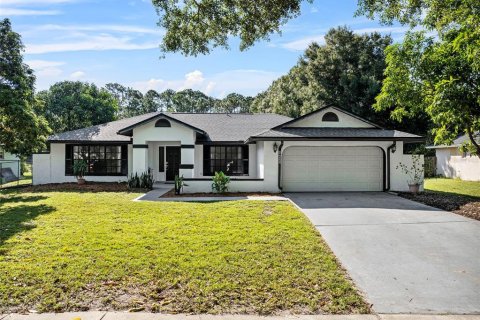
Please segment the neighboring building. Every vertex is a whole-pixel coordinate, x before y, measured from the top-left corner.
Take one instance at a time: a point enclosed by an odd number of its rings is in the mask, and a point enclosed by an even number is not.
[[[8,182],[17,180],[20,176],[20,161],[19,157],[13,154],[6,152],[0,144],[0,184]]]
[[[463,180],[480,181],[480,158],[477,156],[464,153],[460,150],[460,146],[465,142],[469,141],[469,138],[466,134],[458,138],[450,145],[431,146],[426,148],[435,149],[436,155],[436,174],[439,175],[450,178],[459,178]],[[480,136],[477,132],[476,139],[480,142]]]
[[[215,171],[223,171],[231,177],[229,191],[367,191],[408,190],[407,177],[396,166],[401,162],[411,166],[413,156],[403,154],[403,143],[424,141],[422,137],[404,132],[383,129],[372,123],[337,107],[329,106],[295,119],[273,114],[168,113],[164,112],[152,113],[55,135],[49,138],[50,153],[33,155],[33,184],[73,182],[72,163],[77,159],[85,158],[89,166],[88,181],[126,181],[129,174],[145,172],[150,169],[156,181],[172,181],[176,175],[183,176],[188,185],[183,192],[207,192],[211,190],[211,178]]]

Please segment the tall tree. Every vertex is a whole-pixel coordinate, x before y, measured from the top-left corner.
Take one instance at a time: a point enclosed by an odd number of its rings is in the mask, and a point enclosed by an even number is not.
[[[412,130],[424,134],[428,129],[428,122],[425,117],[419,116],[416,125],[412,128],[390,120],[388,111],[377,112],[371,107],[375,102],[375,97],[380,93],[385,67],[385,57],[384,50],[391,42],[391,38],[387,36],[382,36],[377,33],[359,35],[345,27],[339,27],[326,32],[324,45],[313,44],[308,47],[296,66],[292,68],[288,74],[276,80],[266,92],[255,99],[254,104],[254,110],[258,111],[279,113],[293,117],[297,117],[314,110],[324,105],[333,104],[387,127]]]
[[[470,146],[480,158],[480,146],[474,136],[480,129],[480,2],[476,0],[420,0],[416,1],[394,0],[361,0],[358,13],[372,18],[378,16],[382,22],[389,24],[396,20],[414,27],[419,25],[428,31],[436,32],[438,37],[428,37],[425,32],[409,32],[402,43],[393,45],[387,49],[387,61],[386,78],[375,106],[379,111],[394,107],[392,115],[397,120],[423,112],[428,113],[434,125],[435,143],[450,143],[460,134],[467,134],[470,139]]]
[[[11,153],[22,155],[27,155],[45,147],[46,138],[49,133],[48,125],[44,118],[37,115],[34,111],[34,106],[39,102],[35,100],[34,91],[35,77],[32,70],[23,61],[22,52],[24,48],[19,34],[13,31],[9,19],[5,19],[0,22],[0,143],[3,149]]]
[[[232,0],[228,1],[218,0],[187,0],[183,1],[171,0],[153,0],[152,2],[160,17],[159,25],[166,30],[161,46],[163,52],[180,52],[186,55],[208,54],[214,46],[228,48],[228,38],[232,36],[238,36],[241,40],[239,49],[244,50],[250,47],[257,41],[261,39],[268,39],[269,35],[275,32],[279,32],[280,27],[290,19],[297,16],[300,12],[301,0],[265,0],[261,1],[243,0]]]
[[[215,107],[215,111],[219,112],[232,113],[250,113],[250,106],[254,98],[235,93],[231,93],[227,95],[227,96],[220,100],[217,100]]]
[[[117,102],[118,107],[116,115],[117,119],[121,119],[135,116],[140,115],[146,112],[146,108],[144,105],[145,103],[143,95],[141,92],[132,88],[123,86],[123,85],[116,83],[108,83],[105,87],[108,92],[111,93]]]
[[[144,113],[159,111],[163,111],[163,105],[161,100],[162,98],[160,94],[157,91],[153,90],[149,90],[143,96],[143,98],[142,102],[143,108],[142,108]]]
[[[181,112],[188,112],[201,113],[208,112],[212,111],[215,104],[215,99],[208,96],[203,93],[203,92],[190,89],[180,91],[176,92],[172,98],[172,105],[170,111]]]
[[[103,88],[99,89],[96,85],[82,82],[63,81],[52,85],[47,91],[43,91],[38,94],[38,98],[44,102],[40,111],[47,119],[54,133],[73,130],[107,122],[114,120],[117,109],[117,104],[113,96]]]

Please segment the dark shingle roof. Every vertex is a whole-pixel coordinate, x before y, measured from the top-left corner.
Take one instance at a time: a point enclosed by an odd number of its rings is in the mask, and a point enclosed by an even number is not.
[[[459,147],[465,142],[470,141],[469,135],[465,134],[460,136],[452,142],[454,143],[450,145],[444,145],[446,144],[433,146],[428,146],[427,149],[447,148],[455,147]],[[476,132],[474,135],[475,140],[480,143],[480,132]]]
[[[281,139],[302,139],[300,138],[310,139],[373,139],[371,140],[379,139],[383,140],[424,139],[420,136],[396,130],[390,130],[374,128],[295,128],[291,127],[289,128],[283,128],[268,130],[251,137],[250,140]]]
[[[291,118],[275,114],[236,114],[214,113],[171,113],[163,112],[164,115],[206,132],[208,136],[205,140],[216,141],[244,141],[251,136],[290,120]],[[111,141],[126,142],[130,141],[130,137],[125,135],[118,134],[119,131],[145,121],[152,120],[163,113],[157,112],[111,122],[86,128],[66,132],[53,135],[48,140],[52,142],[71,141]]]

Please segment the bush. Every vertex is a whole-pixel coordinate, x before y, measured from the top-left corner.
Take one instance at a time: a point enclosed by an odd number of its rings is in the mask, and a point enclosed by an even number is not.
[[[152,174],[149,171],[142,173],[139,177],[137,173],[136,173],[129,176],[127,183],[128,188],[131,189],[146,189],[150,190],[153,189],[154,179]]]
[[[211,179],[213,180],[212,187],[212,191],[217,191],[215,192],[223,193],[228,191],[228,185],[230,181],[230,178],[221,171],[219,172],[215,172],[215,176]]]

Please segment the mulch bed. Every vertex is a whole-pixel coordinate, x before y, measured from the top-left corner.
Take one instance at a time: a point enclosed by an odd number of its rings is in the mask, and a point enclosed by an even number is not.
[[[449,194],[450,193],[435,192],[427,191],[416,195],[409,193],[399,193],[399,196],[415,201],[423,203],[430,206],[455,213],[460,215],[478,220],[480,220],[480,198],[476,198],[465,196]]]
[[[123,183],[89,182],[85,183],[87,184],[80,185],[76,183],[60,183],[31,186],[27,187],[23,190],[27,192],[56,192],[63,191],[96,192],[119,192],[132,191],[127,188],[127,183]]]
[[[164,198],[187,197],[236,197],[257,196],[257,197],[264,196],[280,196],[283,195],[279,193],[257,192],[250,192],[252,193],[244,192],[219,193],[181,193],[180,195],[176,195],[173,189],[168,192],[162,195],[160,198]]]

